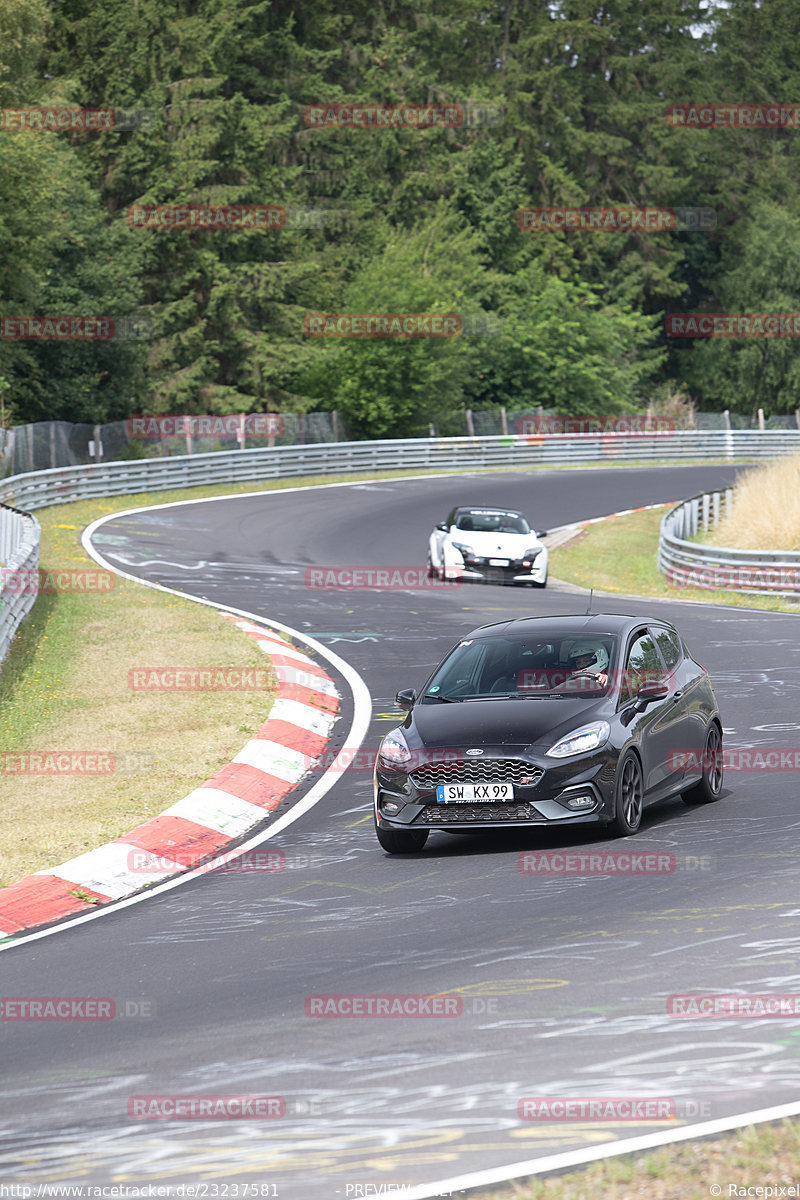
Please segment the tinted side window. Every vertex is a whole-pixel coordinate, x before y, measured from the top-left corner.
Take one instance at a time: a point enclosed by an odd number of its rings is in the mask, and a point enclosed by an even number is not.
[[[668,670],[672,670],[678,663],[681,657],[681,650],[679,641],[676,634],[669,630],[663,628],[654,630],[655,640]]]
[[[620,697],[624,702],[634,697],[643,683],[657,678],[663,675],[663,667],[654,641],[649,633],[640,633],[634,640],[628,652]]]

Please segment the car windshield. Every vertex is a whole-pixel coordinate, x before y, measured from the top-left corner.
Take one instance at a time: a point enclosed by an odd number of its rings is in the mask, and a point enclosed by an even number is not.
[[[423,695],[423,702],[466,701],[481,699],[525,699],[545,696],[595,699],[609,691],[617,644],[616,636],[603,634],[563,633],[552,637],[514,635],[463,640],[436,671]]]
[[[457,529],[466,532],[485,532],[495,534],[530,534],[531,530],[527,520],[519,513],[502,511],[480,510],[475,509],[458,513],[455,524]]]

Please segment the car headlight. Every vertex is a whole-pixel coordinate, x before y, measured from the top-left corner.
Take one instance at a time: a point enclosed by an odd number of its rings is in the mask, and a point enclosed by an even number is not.
[[[452,544],[453,548],[460,552],[464,559],[470,559],[474,557],[474,551],[470,546],[454,542]]]
[[[411,760],[411,755],[402,732],[398,729],[387,734],[382,741],[379,752],[379,758],[386,764],[394,768],[403,766]]]
[[[561,739],[545,753],[549,756],[561,758],[584,753],[597,749],[606,742],[610,734],[610,724],[605,721],[596,721],[581,727],[571,732]]]

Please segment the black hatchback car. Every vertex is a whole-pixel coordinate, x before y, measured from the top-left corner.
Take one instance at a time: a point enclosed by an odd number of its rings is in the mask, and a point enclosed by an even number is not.
[[[408,713],[402,725],[383,737],[374,769],[374,813],[377,839],[390,854],[421,850],[432,828],[458,833],[477,828],[600,824],[625,837],[638,831],[644,804],[678,794],[690,805],[717,800],[722,788],[722,723],[708,674],[692,657],[674,626],[657,618],[601,614],[579,616],[522,618],[480,627],[463,638],[436,669],[418,695],[413,689],[397,692],[396,703]]]

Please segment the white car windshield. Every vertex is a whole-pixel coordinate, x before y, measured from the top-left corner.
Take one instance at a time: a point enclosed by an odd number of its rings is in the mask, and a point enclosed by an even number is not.
[[[525,517],[518,513],[501,511],[475,510],[458,512],[456,519],[456,528],[461,531],[485,532],[495,534],[531,534],[531,529]]]

